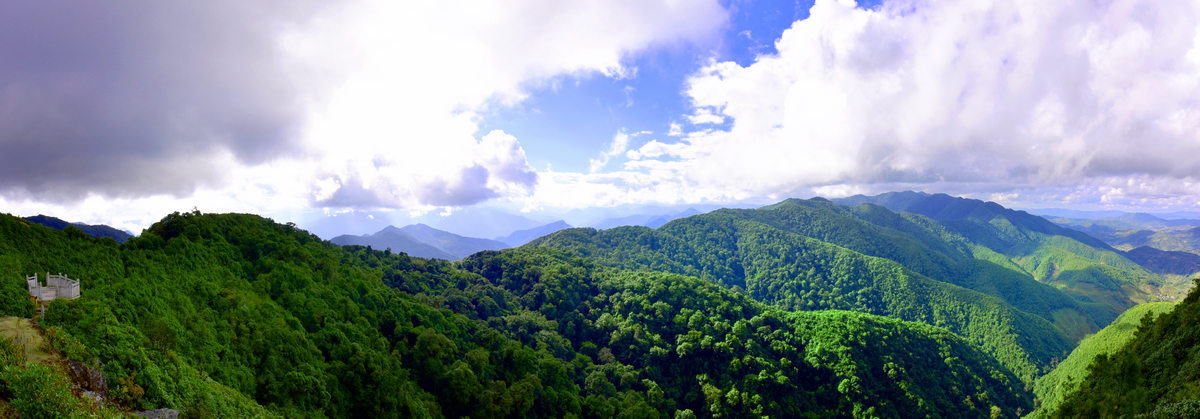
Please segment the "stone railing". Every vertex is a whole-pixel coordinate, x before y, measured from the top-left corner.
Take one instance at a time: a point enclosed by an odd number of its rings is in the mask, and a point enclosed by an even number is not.
[[[37,279],[37,275],[27,276],[27,287],[31,295],[41,301],[50,301],[58,298],[73,299],[79,298],[80,294],[80,287],[79,280],[69,278],[61,273],[56,275],[47,273],[46,285],[41,285]]]

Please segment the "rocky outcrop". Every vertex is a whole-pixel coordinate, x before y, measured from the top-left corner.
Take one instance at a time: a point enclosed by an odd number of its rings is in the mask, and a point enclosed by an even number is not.
[[[106,377],[100,370],[85,365],[76,361],[68,360],[66,364],[73,380],[75,384],[79,386],[81,390],[91,392],[103,398],[108,398],[108,386]]]

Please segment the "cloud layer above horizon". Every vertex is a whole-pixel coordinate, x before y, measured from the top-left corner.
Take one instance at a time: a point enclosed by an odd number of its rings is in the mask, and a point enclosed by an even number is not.
[[[300,208],[398,208],[419,210],[499,201],[523,203],[528,209],[642,203],[722,202],[914,189],[972,196],[1012,204],[1114,205],[1200,208],[1200,100],[1200,3],[1141,0],[1046,2],[1032,0],[890,1],[866,10],[849,1],[821,0],[777,40],[774,52],[745,65],[702,56],[679,92],[692,111],[662,121],[663,132],[608,133],[611,144],[597,144],[586,174],[533,169],[518,138],[500,129],[479,132],[488,112],[522,103],[534,89],[576,77],[635,78],[639,54],[658,49],[719,44],[729,30],[729,11],[715,0],[677,0],[580,3],[535,0],[462,4],[362,2],[207,2],[194,4],[123,1],[79,7],[49,1],[0,7],[0,110],[0,204],[23,211],[57,210],[81,221],[106,221],[103,214],[120,213],[131,221],[197,205],[208,211],[269,212]]]
[[[702,127],[677,142],[652,141],[630,152],[626,171],[657,174],[641,185],[648,192],[675,193],[682,184],[688,192],[716,198],[815,193],[831,195],[910,188],[939,190],[1013,200],[1023,193],[1035,201],[1197,206],[1200,200],[1200,108],[1200,4],[1127,0],[1107,2],[1043,2],[1034,0],[933,2],[892,1],[875,10],[864,10],[847,1],[821,0],[776,43],[777,53],[744,67],[731,62],[712,62],[689,81],[687,93],[696,108],[691,120]],[[703,129],[705,124],[727,122],[732,126]],[[573,182],[608,184],[576,177]]]
[[[90,199],[190,198],[202,190],[257,183],[266,195],[288,194],[291,205],[299,192],[310,206],[385,208],[468,205],[492,199],[528,195],[537,184],[537,174],[529,166],[518,140],[500,130],[477,134],[479,112],[521,101],[529,84],[560,75],[596,73],[613,77],[630,77],[637,70],[622,63],[626,55],[651,47],[712,38],[725,20],[725,11],[713,0],[620,1],[593,3],[567,3],[539,0],[506,2],[412,3],[366,0],[349,2],[208,2],[196,4],[126,1],[79,7],[53,1],[7,5],[0,19],[0,103],[0,193],[8,202],[32,201],[73,206]]]

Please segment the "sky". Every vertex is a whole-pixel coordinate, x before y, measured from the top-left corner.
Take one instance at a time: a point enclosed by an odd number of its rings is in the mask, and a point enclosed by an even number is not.
[[[1200,210],[1200,2],[1140,0],[1073,1],[1007,0],[758,1],[754,0],[460,1],[291,0],[176,2],[137,1],[79,2],[17,0],[0,4],[0,211],[24,216],[40,214],[138,231],[173,211],[258,213],[284,222],[356,211],[443,212],[475,206],[496,206],[529,213],[626,204],[771,203],[790,197],[837,197],[902,190],[949,193],[1018,207],[1159,212]]]

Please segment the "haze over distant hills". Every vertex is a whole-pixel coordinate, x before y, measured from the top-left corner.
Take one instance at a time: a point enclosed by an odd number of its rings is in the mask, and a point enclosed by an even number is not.
[[[558,221],[530,229],[516,231],[506,237],[496,239],[512,247],[518,247],[534,239],[554,232],[560,230],[573,227],[564,221],[560,220]]]
[[[513,247],[499,241],[477,238],[465,237],[433,228],[423,224],[416,224],[398,228],[390,225],[371,235],[341,235],[330,240],[333,244],[369,246],[378,250],[390,249],[395,253],[401,252],[418,257],[442,259],[453,261],[458,260],[477,252],[485,250],[498,250]]]
[[[448,213],[434,211],[415,216],[402,211],[360,211],[322,215],[314,219],[298,223],[300,227],[323,238],[328,238],[346,235],[358,236],[371,235],[390,225],[422,225],[466,238],[492,239],[515,247],[541,236],[569,226],[584,226],[605,229],[629,225],[637,225],[656,228],[672,220],[708,212],[723,207],[718,205],[701,204],[668,206],[654,205],[625,205],[603,208],[583,208],[562,212],[547,211],[535,215],[520,213],[499,208],[473,207],[452,210]],[[729,208],[752,208],[757,206],[745,204],[730,204]],[[423,240],[430,244],[435,240]]]
[[[1115,248],[1128,251],[1138,248],[1148,246],[1164,251],[1192,252],[1200,255],[1200,219],[1165,219],[1155,214],[1137,213],[1129,213],[1118,216],[1095,219],[1057,218],[1050,220],[1063,226],[1081,231],[1106,242]]]
[[[455,260],[459,258],[435,246],[421,241],[407,232],[393,226],[388,226],[374,234],[361,236],[351,235],[343,235],[335,237],[328,241],[338,245],[351,245],[368,246],[377,250],[385,250],[389,249],[394,253],[405,253],[411,256],[433,259]]]
[[[460,259],[482,250],[500,250],[511,246],[499,241],[479,238],[466,237],[433,228],[424,224],[414,224],[402,228],[401,230],[408,233],[422,242],[432,245]]]
[[[482,207],[469,207],[451,211],[447,214],[434,211],[415,216],[403,211],[360,211],[338,214],[324,215],[314,220],[299,223],[300,227],[323,238],[327,238],[342,235],[356,235],[371,234],[390,225],[400,225],[423,224],[436,229],[465,237],[476,238],[504,237],[516,231],[540,226],[554,220],[537,220],[498,209]]]

